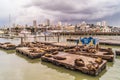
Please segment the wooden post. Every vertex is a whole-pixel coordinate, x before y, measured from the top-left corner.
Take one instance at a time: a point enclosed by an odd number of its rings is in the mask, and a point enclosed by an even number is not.
[[[99,44],[96,45],[96,50],[99,51]]]
[[[71,40],[71,34],[69,32],[69,37]]]
[[[46,40],[46,33],[45,35],[45,42]]]
[[[59,43],[59,38],[60,36],[58,32],[58,36],[57,34],[58,38],[57,42],[58,41]]]
[[[22,46],[24,42],[23,41],[23,37],[21,37],[21,44]]]
[[[34,41],[37,42],[37,36],[35,34]]]

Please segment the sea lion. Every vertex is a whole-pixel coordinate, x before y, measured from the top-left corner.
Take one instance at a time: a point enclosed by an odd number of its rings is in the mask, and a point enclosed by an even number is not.
[[[51,54],[54,55],[58,54],[58,51],[56,51]]]
[[[65,60],[67,58],[65,57],[57,56],[53,56],[54,59],[61,60]]]
[[[95,59],[95,62],[99,64],[101,64],[103,62],[102,58],[98,57],[99,58]]]
[[[52,55],[47,53],[43,56],[48,57],[52,57]]]
[[[84,61],[81,59],[76,59],[74,62],[76,66],[81,66],[81,67],[85,66]]]

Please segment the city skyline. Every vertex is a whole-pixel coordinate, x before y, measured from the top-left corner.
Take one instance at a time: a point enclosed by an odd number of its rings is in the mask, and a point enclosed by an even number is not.
[[[5,1],[1,1],[0,8],[1,11],[0,16],[0,26],[9,25],[9,15],[11,19],[11,24],[15,23],[20,24],[32,24],[33,19],[34,20],[36,20],[39,22],[43,22],[47,19],[49,19],[53,22],[57,22],[59,21],[71,23],[79,23],[83,21],[85,21],[88,23],[95,23],[100,21],[100,22],[104,20],[110,25],[116,26],[120,26],[120,22],[119,24],[120,18],[119,20],[120,15],[120,11],[119,9],[120,5],[120,1],[118,0],[91,0],[75,0],[77,1],[69,0],[70,1],[66,0],[65,1],[63,0],[3,0]]]

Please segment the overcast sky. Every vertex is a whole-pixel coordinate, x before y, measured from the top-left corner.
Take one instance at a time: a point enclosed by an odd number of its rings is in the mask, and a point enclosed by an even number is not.
[[[57,22],[60,21],[70,23],[80,23],[81,21],[85,21],[89,23],[95,23],[99,21],[106,20],[109,25],[120,26],[120,0],[1,0],[0,5],[0,26],[7,25],[8,25],[9,21],[9,14],[11,18],[11,24],[13,23],[25,25],[26,24],[32,24],[33,19],[34,20],[36,20],[40,23],[43,22],[47,19],[49,19],[53,22]]]

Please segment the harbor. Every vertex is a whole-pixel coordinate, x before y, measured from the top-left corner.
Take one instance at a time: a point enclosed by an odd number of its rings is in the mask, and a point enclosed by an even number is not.
[[[37,37],[37,38],[35,37],[32,38],[30,37],[28,37],[28,39],[26,38],[22,41],[26,41],[21,43],[22,39],[18,37],[19,43],[16,44],[18,45],[13,44],[15,43],[11,41],[9,42],[10,41],[1,42],[1,46],[0,44],[1,49],[10,50],[14,50],[16,51],[16,55],[23,56],[24,56],[24,58],[32,59],[33,61],[37,59],[40,59],[40,62],[44,63],[42,62],[44,61],[49,62],[54,64],[58,66],[62,66],[68,69],[71,69],[76,71],[80,71],[81,75],[83,73],[87,75],[92,75],[96,76],[99,75],[104,72],[107,68],[107,63],[109,62],[114,63],[115,58],[114,54],[118,55],[119,54],[119,50],[115,50],[115,53],[109,51],[112,49],[102,48],[101,47],[97,53],[93,53],[89,52],[90,48],[89,50],[89,46],[87,51],[87,48],[85,48],[81,46],[76,47],[76,43],[66,42],[65,38],[63,43],[63,38],[60,37],[59,41],[58,43],[58,38],[53,38],[54,40],[54,42],[51,38],[53,37],[47,37],[45,38],[47,39],[43,39],[46,37]],[[93,71],[89,71],[88,68],[85,68],[85,69],[81,67],[80,68],[75,66],[72,64],[69,63],[74,63],[75,59],[79,59],[80,56],[84,57],[83,62],[85,59],[86,58],[88,62],[87,63],[87,64],[85,63],[86,66],[89,62],[91,62],[95,64],[93,65],[96,66],[95,73],[93,69]],[[65,52],[64,58],[66,54],[66,58],[68,57],[70,58],[71,56],[71,58],[67,64],[66,61],[61,62],[61,60],[56,60],[56,57],[54,60],[54,56],[63,55]],[[103,63],[101,64],[99,64],[94,63],[94,62],[95,60],[96,59],[100,57],[103,61]],[[38,41],[40,39],[36,39],[38,38],[43,38],[42,41]],[[50,57],[49,56],[53,55],[51,54],[55,54],[51,57],[53,57],[53,59]],[[79,57],[74,58],[73,56],[79,56]],[[29,38],[32,40],[28,42]],[[9,49],[8,46],[5,45],[10,45]],[[14,41],[14,39],[9,39],[12,40]],[[36,41],[38,42],[33,42],[35,41],[38,40]],[[3,38],[2,38],[0,39],[5,39]],[[48,55],[48,57],[45,56]],[[107,60],[108,62],[105,61]],[[64,37],[66,37],[65,35]],[[12,45],[12,49],[11,47]],[[89,59],[90,57],[90,61]],[[103,52],[100,52],[101,51]]]
[[[106,69],[103,70],[99,75],[99,76],[94,77],[84,74],[82,73],[84,72],[75,71],[67,69],[66,69],[63,67],[58,67],[58,65],[56,66],[57,65],[53,65],[43,61],[41,61],[41,58],[34,59],[34,61],[32,58],[32,60],[27,57],[23,55],[18,53],[19,52],[13,51],[13,52],[9,54],[9,51],[3,50],[5,51],[1,50],[1,55],[7,55],[3,58],[0,59],[3,60],[7,58],[5,58],[8,54],[8,58],[12,60],[9,61],[13,61],[16,60],[18,61],[14,63],[10,63],[14,66],[14,70],[16,70],[15,72],[12,72],[18,74],[21,72],[19,71],[17,71],[17,69],[21,69],[21,71],[23,67],[24,68],[26,69],[28,65],[30,70],[30,71],[29,75],[27,73],[27,72],[24,71],[25,74],[28,75],[29,77],[30,78],[26,78],[32,80],[33,78],[29,76],[32,75],[30,76],[39,77],[37,78],[41,79],[45,77],[40,77],[33,74],[38,74],[45,75],[45,71],[46,73],[49,71],[53,71],[51,72],[53,73],[49,74],[49,76],[51,76],[49,79],[50,80],[54,79],[55,77],[53,76],[52,75],[58,74],[56,75],[58,79],[61,76],[62,77],[66,80],[72,79],[71,80],[77,79],[76,80],[80,79],[84,79],[93,80],[93,79],[98,80],[98,77],[101,80],[105,78],[105,79],[109,79],[109,77],[104,77],[109,75],[111,71],[115,70],[115,69],[117,66],[119,62],[119,56],[115,58],[116,59],[114,60],[118,62],[109,62],[106,64]],[[6,40],[14,43],[15,42],[16,44],[16,40],[20,43],[21,41],[20,39],[8,39]],[[15,78],[13,79],[18,79],[17,75],[16,77],[11,78],[11,79]],[[8,68],[8,69],[12,69],[12,66]],[[65,75],[69,77],[65,78],[64,77],[64,76]],[[1,41],[4,40],[4,41],[7,39],[1,39]],[[3,70],[1,71],[3,71],[7,68],[3,68]],[[53,45],[51,44],[50,44],[51,42],[51,40],[49,44],[49,45]],[[30,68],[34,68],[35,69],[30,69]],[[42,68],[44,71],[41,71]],[[60,41],[61,43],[62,38]],[[72,44],[73,46],[73,43],[69,43]],[[22,71],[21,76],[23,73]],[[43,43],[45,43],[44,40]],[[17,65],[17,66],[14,65],[18,64]],[[48,76],[47,74],[46,76],[46,77]],[[72,55],[74,54],[69,54]],[[10,64],[5,64],[8,65]],[[112,65],[117,65],[115,66]],[[117,73],[116,71],[115,73]],[[57,42],[57,39],[56,40]],[[22,65],[23,64],[25,65]],[[12,74],[11,75],[12,77]]]
[[[1,0],[0,11],[1,11],[0,18],[0,80],[120,80],[120,22],[120,14],[119,16],[120,10],[120,0],[100,0],[102,1],[96,0],[97,1],[91,0],[74,0],[76,1],[71,0],[67,1],[67,0],[12,0]]]
[[[120,42],[118,40],[112,39],[98,39],[101,41],[99,43],[102,45],[107,45],[116,46],[120,46]],[[79,39],[74,38],[70,39],[72,38],[68,38],[67,41],[73,41],[74,42],[78,40]]]

